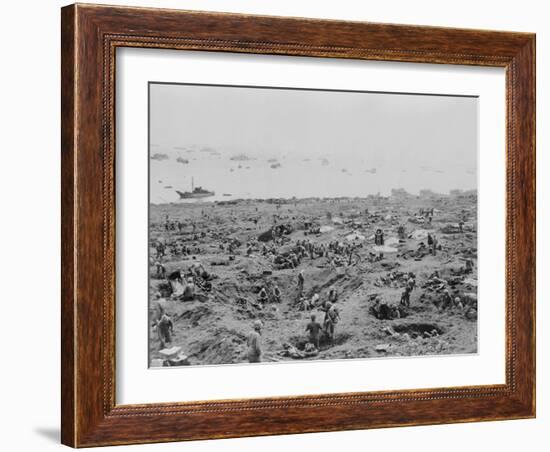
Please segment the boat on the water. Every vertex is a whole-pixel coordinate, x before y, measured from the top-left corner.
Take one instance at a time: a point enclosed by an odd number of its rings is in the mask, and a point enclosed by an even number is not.
[[[178,190],[175,190],[180,197],[180,199],[186,199],[203,198],[210,197],[215,195],[215,191],[210,191],[205,189],[200,186],[194,187],[194,181],[192,177],[192,184],[190,192],[182,192]]]

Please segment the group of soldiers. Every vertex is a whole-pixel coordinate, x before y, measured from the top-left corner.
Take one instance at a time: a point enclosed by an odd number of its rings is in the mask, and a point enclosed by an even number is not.
[[[434,214],[434,209],[433,207],[431,208],[425,208],[427,209],[422,208],[419,210],[419,214],[425,218],[425,222],[429,224],[433,222],[432,221]]]
[[[312,260],[320,258],[325,258],[334,265],[342,264],[345,261],[351,264],[352,257],[356,249],[359,245],[352,243],[346,243],[335,240],[328,243],[316,243],[308,239],[299,240],[298,238],[290,250],[281,253],[273,242],[270,247],[263,243],[260,251],[263,256],[270,258],[277,269],[290,269],[297,268],[306,257]],[[250,245],[247,249],[247,255],[250,255],[255,248]]]
[[[383,301],[379,295],[374,295],[374,302],[370,309],[370,313],[378,319],[381,320],[391,320],[405,316],[408,309],[411,303],[410,298],[413,291],[416,287],[416,281],[414,273],[411,272],[407,274],[407,280],[398,305],[394,303],[388,303]]]
[[[319,311],[324,312],[323,323],[317,322],[317,313],[311,313],[309,322],[306,324],[305,331],[308,339],[308,343],[319,351],[323,337],[329,344],[333,344],[335,335],[335,327],[340,319],[340,313],[336,305],[327,300],[323,305],[318,306]],[[263,322],[258,319],[253,322],[253,328],[248,334],[246,339],[247,351],[246,355],[249,363],[258,363],[262,361],[262,334]]]
[[[330,290],[326,299],[321,300],[319,294],[315,292],[310,298],[303,295],[305,281],[304,270],[297,272],[297,308],[303,311],[319,311],[311,313],[305,330],[310,344],[318,350],[322,341],[333,344],[336,325],[340,319],[340,313],[336,303],[337,295],[334,289]],[[258,250],[265,257],[271,255],[275,264],[288,264],[287,268],[297,268],[303,259],[327,258],[331,262],[335,259],[351,261],[351,257],[356,250],[357,244],[333,240],[327,243],[317,243],[309,239],[297,239],[289,251],[284,254],[278,252],[278,242],[272,241],[271,246],[247,243],[247,256]],[[183,283],[184,289],[181,299],[185,301],[194,299],[196,281],[208,281],[210,276],[203,266],[197,263],[193,264],[187,273],[179,269],[168,274],[162,262],[168,249],[164,242],[157,241],[155,245],[157,256],[155,264],[157,278],[167,279],[170,283]],[[172,342],[174,324],[173,320],[160,303],[157,303],[158,315],[153,324],[157,332],[161,348]],[[259,362],[261,358],[261,332],[263,326],[261,320],[256,320],[251,331],[247,337],[247,355],[249,362]],[[279,285],[275,284],[270,287],[262,286],[256,296],[260,308],[270,302],[281,303],[282,294]],[[384,244],[384,239],[382,230],[376,230],[375,243]],[[234,252],[242,243],[230,241],[227,248],[228,252]],[[165,226],[170,230],[178,229],[178,223],[167,221]],[[407,287],[402,303],[409,304],[408,297],[414,285],[410,289]],[[317,319],[319,312],[325,315],[321,324]],[[277,231],[276,237],[280,237],[283,243],[282,231]]]
[[[280,289],[277,284],[274,284],[271,291],[271,297],[269,296],[268,291],[264,285],[261,289],[258,294],[258,302],[262,307],[271,300],[276,303],[280,303],[282,294]]]
[[[338,262],[351,264],[352,256],[357,253],[357,247],[364,246],[359,243],[343,240],[333,240],[324,243],[308,237],[291,241],[283,229],[274,229],[271,243],[263,243],[253,238],[245,245],[246,255],[250,256],[257,252],[274,263],[275,269],[286,268],[296,269],[296,307],[300,310],[310,313],[304,332],[307,336],[308,343],[319,349],[322,344],[334,344],[336,326],[340,320],[336,291],[332,288],[326,297],[315,293],[304,296],[305,276],[303,270],[298,271],[302,260],[324,258],[330,263]],[[172,253],[172,247],[159,240],[155,245],[157,260],[155,264],[157,277],[179,282],[186,287],[183,300],[194,299],[196,282],[209,281],[208,272],[199,264],[193,265],[188,276],[180,271],[167,274],[162,262],[168,252]],[[416,287],[415,275],[409,274],[398,304],[387,304],[377,297],[371,311],[378,319],[391,319],[401,317],[411,305],[411,295]],[[262,321],[258,319],[253,322],[252,329],[246,337],[248,362],[262,362]],[[171,342],[174,328],[174,322],[166,310],[159,308],[159,313],[154,322],[162,349]],[[282,303],[282,292],[277,284],[269,284],[259,288],[257,299],[259,305],[264,306],[269,302]],[[459,297],[453,295],[446,289],[441,291],[440,310],[455,307],[460,308],[463,304]],[[239,240],[226,237],[219,247],[230,254],[238,253],[243,244]],[[440,247],[436,236],[431,232],[427,235],[428,253],[434,255]],[[374,245],[384,246],[384,231],[378,227],[374,234]],[[166,230],[183,230],[184,226],[175,221],[165,223]],[[433,208],[419,212],[430,223],[433,216]],[[397,230],[400,241],[406,239],[406,228],[401,224]],[[469,259],[466,263],[465,272],[472,272],[473,264]],[[193,248],[183,246],[182,251],[183,255],[193,253]],[[195,240],[205,233],[197,233],[193,223],[193,232]],[[462,220],[459,224],[461,231],[464,224]],[[322,321],[317,320],[322,315]]]

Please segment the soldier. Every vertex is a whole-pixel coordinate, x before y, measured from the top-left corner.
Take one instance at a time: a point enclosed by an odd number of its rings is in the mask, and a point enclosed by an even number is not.
[[[318,303],[320,299],[320,297],[318,293],[315,293],[312,297],[310,303],[310,309],[313,309]]]
[[[410,307],[410,290],[406,287],[401,296],[400,304],[407,307]]]
[[[247,345],[248,349],[247,354],[248,361],[251,363],[257,363],[261,362],[261,357],[262,353],[261,346],[261,336],[262,322],[259,320],[255,320],[253,326],[253,330],[248,334],[247,339]]]
[[[436,235],[428,234],[427,238],[428,246],[429,244],[430,254],[432,254],[434,256],[436,255],[437,241]]]
[[[350,245],[346,251],[348,255],[348,265],[349,267],[352,263],[353,249]]]
[[[164,266],[160,260],[158,260],[155,262],[156,272],[156,277],[160,279],[165,278],[166,274],[166,270]]]
[[[326,302],[326,309],[323,328],[327,336],[330,343],[332,344],[334,339],[335,329],[335,325],[338,321],[340,317],[338,311],[335,306],[333,306],[331,302]]]
[[[162,242],[158,241],[156,245],[156,249],[157,255],[156,254],[157,259],[159,259],[165,256],[165,246]]]
[[[280,303],[281,301],[281,292],[278,286],[279,285],[275,285],[273,289],[273,298],[275,302]]]
[[[307,297],[301,296],[298,301],[298,306],[300,311],[305,311],[309,310],[310,302],[310,301]]]
[[[455,306],[458,310],[462,311],[464,307],[463,303],[461,301],[460,297],[456,296],[454,300],[454,308]]]
[[[290,252],[289,259],[291,263],[292,267],[292,268],[296,268],[299,264],[299,262],[298,258],[294,252],[292,252],[291,254]]]
[[[265,288],[266,287],[262,287],[259,293],[258,298],[259,303],[263,305],[264,304],[268,301],[267,292]]]
[[[375,233],[375,245],[380,246],[384,245],[384,235],[382,230],[381,229],[377,229]]]
[[[401,312],[398,307],[394,304],[392,304],[389,306],[390,312],[389,319],[401,318]]]
[[[183,301],[190,301],[194,300],[195,296],[195,288],[194,279],[191,277],[189,277],[183,291],[183,298],[182,296]]]
[[[300,294],[302,293],[304,285],[305,279],[303,270],[301,270],[298,275],[298,290]]]
[[[444,292],[442,300],[440,305],[441,309],[442,310],[443,310],[449,307],[452,307],[453,303],[453,300],[448,289],[445,289]]]
[[[410,274],[409,272],[409,277],[407,281],[407,288],[411,293],[414,288],[415,288],[416,284],[416,282],[414,278],[414,274],[411,272]]]
[[[152,325],[154,327],[157,323],[162,317],[166,311],[166,300],[162,297],[160,292],[156,292],[154,296],[154,300],[155,300],[152,304],[152,308],[154,312],[154,319]]]
[[[306,325],[306,330],[309,334],[309,340],[318,350],[319,348],[320,335],[322,328],[321,324],[316,321],[316,315],[311,313],[311,321]]]
[[[165,345],[172,342],[171,336],[173,333],[173,321],[166,312],[163,312],[162,315],[156,324],[158,337],[160,342],[160,348],[163,349],[167,346]]]
[[[405,230],[405,226],[404,225],[400,225],[398,228],[397,233],[398,231],[398,236],[400,240],[405,240],[406,236]]]
[[[376,297],[374,303],[370,308],[370,312],[378,319],[381,319],[381,307],[380,298],[378,297]]]

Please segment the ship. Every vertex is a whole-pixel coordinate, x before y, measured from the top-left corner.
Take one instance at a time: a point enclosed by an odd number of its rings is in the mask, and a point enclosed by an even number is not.
[[[182,192],[178,190],[175,191],[180,197],[180,199],[185,199],[204,198],[214,196],[215,192],[204,189],[200,186],[194,187],[194,180],[192,177],[191,192]]]

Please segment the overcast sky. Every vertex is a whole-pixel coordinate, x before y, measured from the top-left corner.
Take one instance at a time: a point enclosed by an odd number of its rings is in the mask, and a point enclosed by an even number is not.
[[[477,140],[477,98],[460,97],[323,91],[152,84],[150,102],[151,142],[169,152],[175,147],[195,145],[214,147],[222,153],[240,151],[262,155],[293,152],[306,156],[325,156],[336,159],[340,153],[364,153],[374,165],[392,160],[401,165],[429,165],[443,169],[462,168],[475,169]]]

